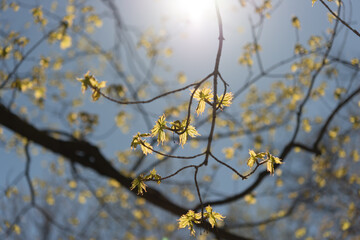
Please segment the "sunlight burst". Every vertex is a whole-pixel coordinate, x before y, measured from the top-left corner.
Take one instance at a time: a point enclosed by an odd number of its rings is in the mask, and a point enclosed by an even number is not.
[[[192,24],[198,24],[203,21],[212,10],[213,10],[214,6],[214,1],[208,0],[177,0],[179,1],[174,1],[174,11],[183,18],[184,18]]]

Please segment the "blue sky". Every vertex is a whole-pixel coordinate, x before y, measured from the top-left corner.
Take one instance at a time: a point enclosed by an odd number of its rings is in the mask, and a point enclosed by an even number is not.
[[[185,72],[188,82],[200,79],[212,71],[216,54],[218,30],[214,7],[212,1],[199,18],[195,20],[186,16],[186,7],[181,6],[190,2],[157,0],[152,1],[144,0],[123,1],[117,1],[125,24],[141,30],[153,29],[155,33],[164,32],[168,37],[168,41],[164,43],[164,47],[171,47],[173,51],[173,56],[161,60],[171,67],[170,73],[159,68],[154,73],[160,76],[173,88],[180,87],[175,78],[179,72]],[[326,30],[329,26],[327,20],[327,11],[321,4],[317,3],[311,8],[311,1],[288,0],[283,2],[278,10],[266,22],[260,41],[265,66],[291,55],[296,34],[294,29],[291,25],[291,17],[297,15],[301,22],[300,41],[305,44],[310,35],[324,35]],[[219,1],[220,10],[223,18],[225,39],[221,64],[221,72],[230,85],[230,91],[236,91],[243,83],[247,74],[246,69],[238,64],[237,60],[242,51],[242,45],[252,40],[249,25],[249,17],[256,22],[257,18],[249,8],[242,8],[238,2],[234,0],[228,1]],[[0,171],[2,187],[4,187],[9,174],[14,177],[23,164],[23,157],[17,157],[13,152],[9,153],[1,147],[0,151],[1,158],[4,163]],[[118,145],[122,149],[129,147],[130,138],[126,139],[115,134],[109,142],[119,142],[115,145],[106,143],[103,151],[111,156],[116,151]],[[106,46],[106,40],[110,45],[112,35],[110,21],[105,18],[103,27],[95,33],[95,38]],[[359,48],[347,47],[342,55],[349,59],[359,56],[360,52]],[[99,127],[98,133],[106,132],[111,124],[112,118],[106,118]],[[94,103],[86,100],[85,108],[96,110],[105,103]],[[153,111],[155,115],[161,115],[161,108],[157,107],[165,105],[161,102],[149,106]],[[352,9],[345,9],[348,17],[351,10],[360,8],[360,3],[354,0]],[[14,22],[20,28],[30,17],[18,19]],[[356,37],[349,33],[347,45],[354,45]],[[104,113],[112,114],[114,105],[105,109],[101,108]],[[104,74],[101,78],[111,83],[113,76]],[[40,55],[42,51],[48,52],[45,46],[33,54]],[[128,137],[132,136],[137,130],[132,129],[129,133]],[[354,22],[359,22],[358,16],[352,16]],[[30,33],[29,37],[36,39],[36,35]],[[139,131],[147,131],[143,125]],[[185,17],[177,12],[184,12]],[[101,3],[95,3],[97,5],[101,8]],[[6,15],[1,18],[6,20]],[[10,18],[12,13],[8,11]],[[80,77],[84,73],[78,73]]]
[[[169,58],[160,59],[172,68],[170,72],[159,68],[155,70],[155,75],[161,76],[169,85],[171,89],[179,87],[176,77],[179,72],[185,73],[189,82],[198,80],[210,73],[213,67],[217,48],[218,29],[214,6],[211,1],[202,13],[200,18],[193,19],[191,13],[186,12],[190,8],[182,6],[191,2],[156,0],[152,1],[144,0],[118,1],[118,6],[122,14],[122,19],[127,26],[132,26],[141,31],[152,29],[156,34],[162,32],[168,37],[168,41],[164,42],[162,46],[173,48],[173,55]],[[291,0],[283,1],[279,8],[266,23],[259,42],[263,49],[261,53],[265,67],[281,59],[291,56],[296,37],[295,31],[291,24],[291,17],[297,15],[301,23],[300,36],[300,42],[305,43],[311,35],[325,35],[326,30],[329,26],[327,19],[327,11],[321,4],[317,3],[311,8],[311,1],[304,1]],[[242,46],[247,42],[251,41],[251,30],[249,26],[249,18],[256,22],[257,18],[249,7],[243,9],[238,2],[234,0],[219,1],[220,10],[222,15],[225,40],[221,62],[220,71],[230,86],[230,91],[236,91],[244,82],[247,75],[246,68],[239,65],[237,61],[242,51]],[[0,148],[1,159],[4,163],[0,173],[1,186],[5,188],[8,179],[15,176],[17,172],[21,171],[24,162],[24,158]],[[110,142],[117,142],[118,144],[105,144],[103,150],[109,157],[113,157],[118,148],[123,149],[128,147],[132,135],[137,131],[147,131],[145,126],[138,126],[138,130],[132,129],[125,138],[115,134],[110,138]],[[95,39],[105,46],[112,43],[111,21],[105,18],[103,27],[95,33]],[[104,102],[92,103],[86,99],[85,108],[90,109],[95,112],[101,108],[102,114],[114,114],[114,104],[103,109]],[[112,118],[102,118],[98,131],[100,135],[110,129]],[[343,55],[349,59],[360,55],[360,48],[345,48]],[[164,106],[162,101],[149,106],[154,115],[162,115],[160,106]],[[19,28],[30,19],[30,15],[12,23],[18,25]],[[356,37],[349,33],[347,44],[355,46]],[[110,82],[115,78],[111,74],[98,77]],[[360,9],[360,2],[354,1],[352,9]],[[42,51],[47,52],[47,48],[43,47],[33,54],[40,55]],[[28,37],[36,39],[36,35],[29,33]],[[40,173],[38,166],[34,167],[34,172]],[[101,3],[94,4],[101,9]],[[346,9],[348,17],[350,9]],[[352,16],[354,21],[359,20]],[[10,18],[12,13],[8,11]],[[55,48],[49,51],[57,51]],[[74,94],[79,90],[75,89]],[[79,77],[83,74],[79,72]]]
[[[154,71],[154,75],[160,76],[172,90],[181,86],[175,78],[180,71],[187,75],[187,84],[193,81],[200,80],[213,70],[218,42],[218,29],[214,6],[212,1],[198,19],[187,16],[185,4],[190,4],[190,1],[148,0],[121,0],[117,2],[124,22],[126,26],[133,27],[140,31],[153,30],[155,34],[164,34],[167,39],[161,46],[165,48],[169,47],[173,49],[173,55],[168,58],[163,56],[159,59],[166,65],[171,67],[170,72],[159,66]],[[262,47],[261,54],[265,68],[281,60],[293,55],[293,48],[296,41],[296,33],[294,28],[291,24],[291,18],[296,15],[301,22],[300,37],[300,42],[306,45],[307,41],[311,35],[326,36],[326,31],[330,26],[327,19],[327,11],[318,1],[313,8],[310,0],[287,0],[282,2],[278,10],[265,23],[259,43]],[[252,41],[249,17],[256,23],[258,19],[250,8],[242,8],[237,0],[219,0],[220,11],[223,19],[224,35],[225,39],[220,68],[222,75],[229,84],[230,91],[234,92],[239,89],[246,80],[248,73],[246,68],[238,64],[238,59],[242,52],[242,46],[246,43]],[[133,119],[134,125],[127,134],[123,134],[118,130],[113,133],[104,141],[93,141],[102,145],[102,152],[111,159],[115,158],[116,151],[130,148],[131,137],[139,131],[146,132],[150,130],[134,114]],[[103,100],[95,103],[91,102],[88,93],[84,98],[85,103],[82,109],[100,113],[100,124],[94,136],[98,136],[112,129],[114,116],[121,109],[126,111],[129,107],[121,107]],[[3,190],[15,176],[23,170],[25,158],[0,147],[0,189]],[[94,38],[105,47],[113,45],[112,21],[105,16],[103,27],[94,33]],[[231,176],[228,171],[223,170],[219,173],[221,181],[215,183],[223,193],[237,191],[248,183],[238,185],[231,183]],[[342,56],[349,60],[360,55],[360,50],[357,37],[348,32],[346,44]],[[146,110],[152,114],[151,118],[152,124],[161,115],[164,106],[177,101],[172,99],[146,105]],[[40,154],[34,157],[34,163],[31,170],[32,176],[40,176],[45,172],[40,163],[55,158],[49,154]],[[345,7],[346,17],[350,17],[351,11],[354,27],[359,29],[360,17],[355,9],[360,9],[360,1],[352,1],[353,7]],[[118,81],[110,70],[97,77],[109,83]],[[50,50],[45,46],[34,53],[35,57],[50,51],[57,52],[59,47],[52,47]],[[68,83],[71,88],[70,95],[75,96],[80,95],[80,86]],[[259,89],[265,89],[272,82],[269,80],[258,83]],[[217,156],[223,157],[222,150],[224,144],[216,144]],[[229,111],[241,112],[238,99]],[[282,73],[289,71],[290,65],[279,69],[274,73]],[[17,18],[14,23],[20,26],[27,20]],[[9,16],[0,16],[3,21],[7,18],[15,18],[8,10]],[[37,39],[37,32],[29,32],[29,37]],[[189,97],[189,92],[185,91],[180,99],[185,99]],[[58,119],[49,117],[48,123],[58,122]],[[103,6],[98,2],[93,3],[101,10]],[[168,168],[177,167],[178,163],[169,164]],[[200,132],[206,133],[207,129],[199,129]],[[192,151],[185,147],[185,154]],[[5,138],[11,135],[5,130]],[[254,73],[258,70],[255,62]],[[78,72],[80,77],[86,72]],[[144,62],[148,65],[148,60],[144,58]],[[91,72],[91,63],[87,63]],[[335,42],[336,46],[342,42]],[[287,138],[286,133],[282,137]]]

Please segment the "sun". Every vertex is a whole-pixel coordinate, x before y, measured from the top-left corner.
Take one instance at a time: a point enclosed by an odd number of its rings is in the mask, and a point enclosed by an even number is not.
[[[176,14],[187,21],[191,24],[198,24],[202,22],[203,22],[210,12],[214,10],[214,1],[212,0],[173,0],[173,7]]]

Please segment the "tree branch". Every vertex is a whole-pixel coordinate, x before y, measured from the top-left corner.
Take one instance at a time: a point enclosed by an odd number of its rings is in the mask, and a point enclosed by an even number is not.
[[[0,102],[0,124],[12,131],[45,148],[68,159],[70,162],[79,164],[85,167],[93,170],[100,175],[104,177],[116,179],[123,186],[130,191],[131,183],[134,179],[125,176],[115,169],[113,165],[108,161],[105,158],[97,147],[85,141],[67,141],[56,139],[46,134],[45,132],[38,129],[13,113],[2,104]],[[171,201],[159,191],[153,188],[147,187],[147,193],[141,196],[149,202],[160,208],[178,216],[185,214],[188,210]],[[244,237],[236,235],[227,231],[222,228],[211,228],[209,223],[202,223],[199,226],[207,230],[224,239],[234,240],[249,239]],[[135,192],[131,191],[131,193],[136,194]]]
[[[360,33],[356,30],[354,29],[346,22],[341,18],[338,15],[340,14],[337,14],[331,10],[331,8],[322,0],[319,1],[328,9],[328,11],[337,19],[345,26],[353,32],[358,36],[360,37]],[[340,0],[340,5],[342,4]]]

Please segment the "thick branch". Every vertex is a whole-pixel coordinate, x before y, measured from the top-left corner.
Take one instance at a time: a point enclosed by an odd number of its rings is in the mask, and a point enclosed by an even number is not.
[[[112,164],[108,161],[105,158],[97,147],[85,141],[67,141],[56,139],[50,136],[44,131],[38,129],[13,113],[0,103],[0,124],[12,131],[45,148],[68,159],[71,162],[76,163],[93,170],[102,176],[115,179],[126,189],[130,189],[132,178],[126,177],[116,170]],[[162,209],[179,216],[186,213],[188,210],[172,202],[158,190],[148,187],[147,189],[147,193],[142,196],[146,200]],[[221,228],[211,228],[208,223],[203,223],[201,227],[212,232],[223,239],[247,239],[247,238],[235,235]]]

